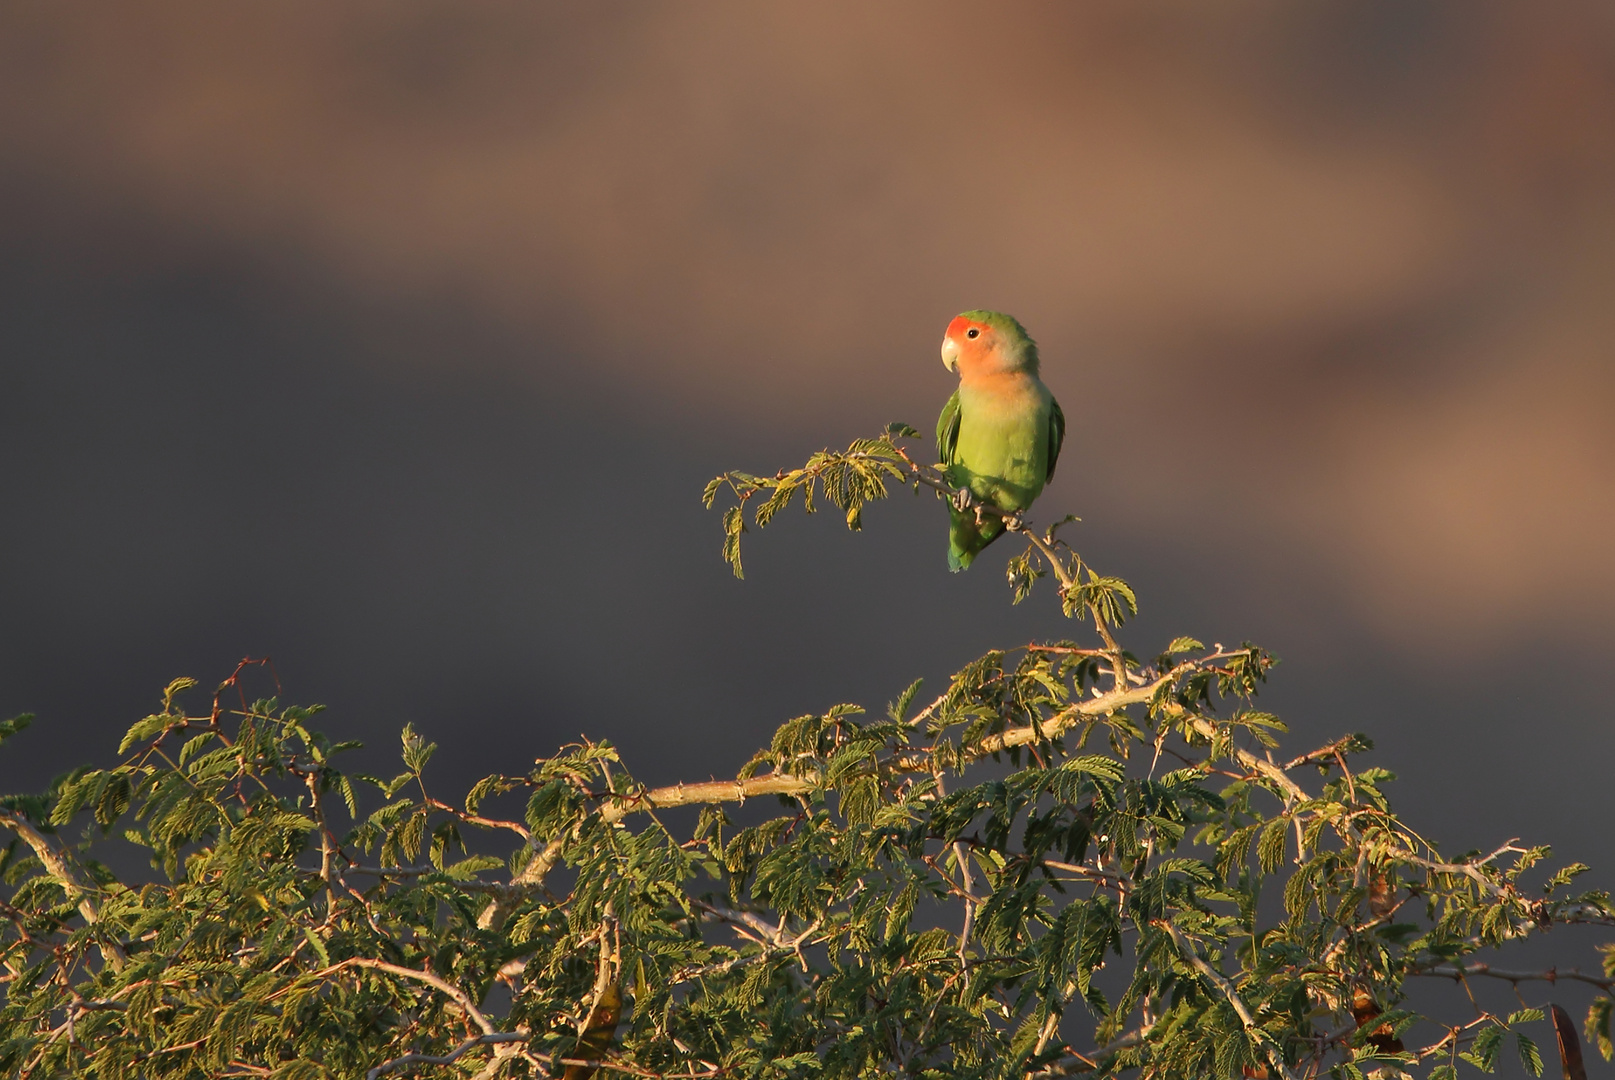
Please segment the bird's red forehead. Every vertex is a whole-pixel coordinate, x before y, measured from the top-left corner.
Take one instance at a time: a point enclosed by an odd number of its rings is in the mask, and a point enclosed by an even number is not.
[[[962,315],[954,318],[948,326],[945,336],[956,340],[963,341],[968,330],[974,328],[984,331],[988,328],[985,323],[969,319]]]

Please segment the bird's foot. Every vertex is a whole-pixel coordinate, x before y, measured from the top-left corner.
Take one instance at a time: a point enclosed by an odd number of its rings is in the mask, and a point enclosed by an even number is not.
[[[1023,530],[1025,526],[1023,519],[1017,515],[1008,515],[1002,519],[1004,527],[1007,531],[1014,532],[1019,532]]]
[[[963,513],[970,509],[973,500],[972,495],[968,488],[960,488],[953,495],[950,501],[952,505],[958,512]]]

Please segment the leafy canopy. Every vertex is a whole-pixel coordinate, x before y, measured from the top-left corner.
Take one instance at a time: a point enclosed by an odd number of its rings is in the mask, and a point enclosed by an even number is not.
[[[1362,1077],[1377,1070],[1451,1080],[1458,1070],[1494,1071],[1506,1042],[1529,1071],[1542,1073],[1544,1038],[1557,1046],[1566,1075],[1581,1078],[1580,1039],[1562,1008],[1544,1001],[1489,1006],[1481,982],[1585,991],[1587,1037],[1609,1059],[1612,973],[1505,971],[1474,957],[1567,924],[1615,922],[1608,896],[1572,889],[1579,864],[1540,877],[1548,849],[1508,842],[1487,853],[1445,856],[1393,813],[1387,770],[1358,762],[1370,740],[1352,733],[1294,757],[1278,752],[1285,725],[1254,703],[1274,661],[1263,649],[1177,639],[1149,658],[1119,645],[1116,632],[1138,607],[1127,583],[1095,573],[1056,533],[1009,521],[1028,546],[1008,562],[1016,602],[1051,573],[1074,638],[983,655],[930,698],[914,682],[878,717],[846,704],[786,722],[736,779],[649,789],[632,778],[609,741],[568,745],[521,774],[493,773],[451,802],[427,778],[434,745],[406,726],[399,774],[385,779],[343,770],[345,749],[312,727],[318,711],[245,698],[238,668],[201,713],[182,707],[189,679],[167,687],[160,710],[131,727],[111,765],[69,773],[42,795],[0,798],[5,830],[0,1065],[11,1076],[170,1077],[500,1076],[837,1077]],[[725,554],[738,574],[749,501],[759,528],[799,495],[829,501],[857,528],[864,508],[898,484],[955,494],[938,471],[909,458],[900,426],[769,478],[728,472],[706,490],[708,506],[727,490]],[[1451,995],[1408,995],[1424,977],[1471,988]],[[117,876],[131,849],[145,852],[150,874]]]

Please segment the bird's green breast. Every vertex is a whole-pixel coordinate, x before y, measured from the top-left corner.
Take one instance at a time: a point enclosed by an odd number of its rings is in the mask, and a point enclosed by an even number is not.
[[[1052,395],[1036,377],[1023,376],[976,387],[962,382],[959,394],[960,419],[954,470],[956,483],[968,484],[973,493],[1008,511],[1026,509],[1042,490],[1047,475],[1049,428]]]

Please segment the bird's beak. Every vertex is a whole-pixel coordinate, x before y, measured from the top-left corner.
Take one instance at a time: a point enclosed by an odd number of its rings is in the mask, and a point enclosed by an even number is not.
[[[957,370],[959,351],[956,342],[950,337],[945,337],[941,349],[941,356],[943,364],[949,371],[956,372]]]

